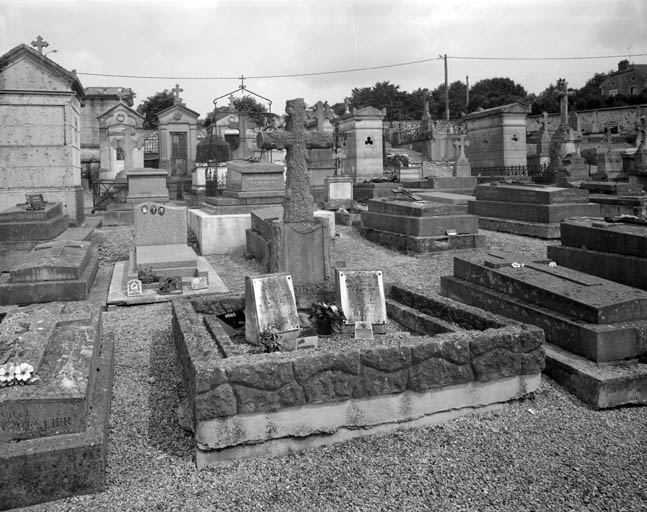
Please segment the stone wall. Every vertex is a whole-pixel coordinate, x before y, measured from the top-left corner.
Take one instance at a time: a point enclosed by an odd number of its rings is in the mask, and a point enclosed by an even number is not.
[[[636,134],[636,129],[635,125],[641,116],[647,116],[647,105],[640,105],[638,106],[630,106],[577,111],[583,133],[603,133],[606,125],[616,126],[619,134]],[[541,131],[543,123],[543,116],[539,115],[535,115],[527,117],[527,129],[529,133]],[[548,127],[550,134],[556,131],[560,121],[560,113],[555,113],[548,116]]]
[[[206,330],[201,319],[189,301],[174,301],[173,335],[184,375],[190,402],[194,404],[195,422],[243,414],[276,411],[280,409],[399,393],[406,391],[419,392],[441,387],[474,382],[479,383],[516,376],[539,374],[544,366],[543,331],[528,326],[511,325],[485,331],[468,331],[438,335],[433,337],[408,337],[393,345],[359,345],[342,349],[310,351],[282,352],[224,359]]]

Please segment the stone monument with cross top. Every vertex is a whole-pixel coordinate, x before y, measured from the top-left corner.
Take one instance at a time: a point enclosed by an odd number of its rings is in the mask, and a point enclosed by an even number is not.
[[[332,148],[332,133],[307,132],[305,128],[305,104],[302,98],[286,101],[287,118],[285,130],[272,129],[260,132],[257,137],[257,146],[262,149],[285,149],[287,166],[285,195],[283,202],[282,220],[278,220],[276,208],[269,208],[252,212],[252,227],[247,232],[247,250],[263,263],[267,273],[289,273],[292,277],[297,303],[301,307],[308,307],[313,301],[329,299],[333,292],[331,277],[332,273],[330,262],[330,228],[326,221],[314,217],[314,203],[310,188],[306,154],[308,148]]]
[[[556,177],[559,185],[566,185],[571,181],[580,181],[589,179],[589,169],[580,152],[581,136],[569,125],[568,98],[575,93],[568,90],[566,79],[559,79],[557,83],[557,90],[555,94],[560,98],[560,120],[558,128],[551,138],[549,149],[549,162],[548,169],[549,175]]]
[[[470,163],[465,153],[465,148],[470,146],[470,142],[466,135],[462,133],[457,140],[454,141],[454,145],[458,151],[458,156],[453,168],[453,177],[471,177],[471,168]]]

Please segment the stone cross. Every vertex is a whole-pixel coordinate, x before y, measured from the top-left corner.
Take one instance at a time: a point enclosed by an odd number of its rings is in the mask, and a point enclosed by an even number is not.
[[[542,114],[543,118],[543,121],[542,132],[547,132],[548,130],[549,123],[548,118],[549,120],[549,114],[545,111],[544,110]]]
[[[229,101],[228,110],[230,112],[235,112],[236,110],[234,103],[234,98],[233,94],[228,97]]]
[[[457,160],[463,160],[467,159],[465,152],[465,148],[470,146],[470,142],[467,138],[465,134],[460,134],[459,139],[454,141],[454,145],[459,151],[459,155]]]
[[[284,215],[283,222],[288,223],[314,223],[314,201],[310,191],[309,176],[307,171],[306,148],[317,148],[324,149],[332,147],[332,133],[306,132],[305,127],[305,101],[301,98],[286,101],[286,111],[288,115],[285,130],[269,130],[260,132],[257,136],[257,146],[262,149],[285,149],[287,170],[286,177],[286,190],[283,204],[284,208]]]
[[[37,48],[38,51],[42,56],[43,52],[43,48],[48,47],[49,43],[43,39],[39,34],[35,41],[31,41],[31,45]]]
[[[326,118],[326,114],[325,109],[323,102],[319,101],[315,104],[314,113],[316,121],[316,130],[320,132],[324,132],[324,123]]]
[[[174,97],[174,104],[182,104],[182,101],[180,97],[180,92],[184,92],[183,91],[182,87],[181,89],[178,83],[171,91]]]
[[[112,146],[114,148],[121,147],[124,151],[124,169],[127,171],[133,169],[133,158],[132,154],[134,149],[142,149],[143,145],[143,139],[137,136],[137,131],[127,128],[123,132],[123,138],[120,140],[113,139]]]
[[[118,88],[118,97],[119,103],[121,103],[123,102],[124,92],[124,88],[120,88],[122,87]]]
[[[564,127],[568,126],[568,97],[574,95],[573,91],[568,91],[567,87],[567,83],[565,79],[559,79],[557,83],[557,89],[556,93],[560,100],[560,125],[564,126]]]

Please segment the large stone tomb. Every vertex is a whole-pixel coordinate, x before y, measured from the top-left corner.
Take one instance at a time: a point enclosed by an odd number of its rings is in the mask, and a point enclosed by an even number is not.
[[[545,330],[547,366],[546,373],[594,408],[605,408],[636,403],[647,404],[647,365],[640,362],[647,354],[647,292],[552,264],[549,260],[529,258],[523,255],[497,252],[491,252],[484,255],[467,255],[454,258],[454,276],[441,276],[441,290],[444,295],[487,310],[538,326]]]
[[[105,490],[107,427],[112,385],[114,349],[112,336],[101,336],[101,306],[78,302],[54,303],[35,305],[10,311],[0,325],[0,363],[11,361],[30,364],[40,380],[34,383],[0,388],[0,509],[10,509],[79,494],[98,492]]]
[[[90,241],[57,240],[37,245],[19,262],[13,265],[8,272],[0,274],[0,305],[42,303],[40,302],[85,300],[94,281],[99,265],[97,252]]]
[[[38,241],[51,240],[68,228],[69,220],[68,216],[63,214],[63,207],[61,202],[53,203],[45,202],[43,210],[27,210],[26,205],[17,205],[0,212],[0,241]]]
[[[211,328],[206,311],[220,309],[201,300],[199,305],[183,298],[173,301],[173,336],[188,400],[189,419],[196,440],[196,462],[199,469],[224,464],[231,460],[278,455],[348,440],[355,437],[435,424],[469,413],[492,410],[502,403],[536,391],[544,365],[543,332],[534,326],[526,325],[432,294],[424,295],[396,286],[386,289],[388,315],[416,336],[403,331],[369,340],[356,339],[333,347],[325,343],[305,349],[259,354],[232,350],[233,341],[223,329]]]
[[[561,246],[548,246],[548,256],[560,265],[640,289],[647,290],[647,226],[627,223],[610,223],[599,220],[582,218],[565,221],[561,223]]]
[[[286,273],[291,275],[297,303],[300,308],[308,308],[314,301],[331,299],[333,294],[332,271],[330,260],[330,223],[322,217],[313,216],[314,222],[292,223],[282,222],[284,208],[276,206],[256,210],[251,213],[251,228],[246,231],[246,241],[247,253],[254,256],[262,265],[266,273]]]
[[[589,191],[589,202],[600,204],[600,217],[610,217],[622,215],[647,216],[647,197],[641,187],[625,182],[594,181],[580,183],[580,187]]]
[[[560,238],[559,223],[563,220],[572,217],[590,216],[594,217],[600,214],[599,205],[588,202],[588,191],[575,188],[561,188],[543,185],[519,184],[492,183],[479,185],[475,188],[475,201],[468,201],[468,212],[479,217],[478,223],[480,228],[548,239]]]
[[[476,216],[467,214],[467,206],[458,204],[448,204],[426,201],[409,201],[382,198],[368,201],[368,211],[361,212],[362,225],[359,229],[361,234],[368,240],[406,252],[425,252],[482,247],[485,242],[485,237],[478,234],[478,221]]]
[[[245,278],[245,340],[254,344],[260,344],[260,337],[263,332],[273,330],[283,340],[296,339],[300,330],[300,326],[294,290],[291,276],[287,274],[272,274],[262,276]]]
[[[131,208],[143,202],[148,202],[165,203],[169,201],[169,193],[166,182],[167,173],[164,169],[144,168],[138,168],[136,169],[131,169],[126,172],[128,186],[127,203]]]
[[[348,334],[354,331],[356,322],[367,322],[371,324],[373,332],[377,334],[386,334],[387,313],[382,272],[377,270],[364,270],[336,269],[335,276],[335,296],[336,302],[342,309],[347,319],[342,326],[342,332]]]
[[[284,167],[278,164],[263,162],[236,162],[227,162],[227,170],[226,185],[223,195],[230,198],[235,198],[239,204],[272,204],[281,203],[285,194]]]

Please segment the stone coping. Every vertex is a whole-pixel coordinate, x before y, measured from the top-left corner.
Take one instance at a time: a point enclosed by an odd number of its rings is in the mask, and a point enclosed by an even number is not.
[[[412,293],[398,286],[392,297],[431,312],[438,312],[454,323],[454,331],[434,336],[381,337],[373,341],[351,340],[347,343],[321,343],[315,348],[292,352],[246,355],[225,358],[189,300],[173,301],[173,334],[196,424],[208,420],[247,414],[264,413],[311,404],[335,402],[410,391],[422,392],[444,386],[487,381],[519,375],[538,374],[543,368],[543,330],[505,319],[433,294]]]

